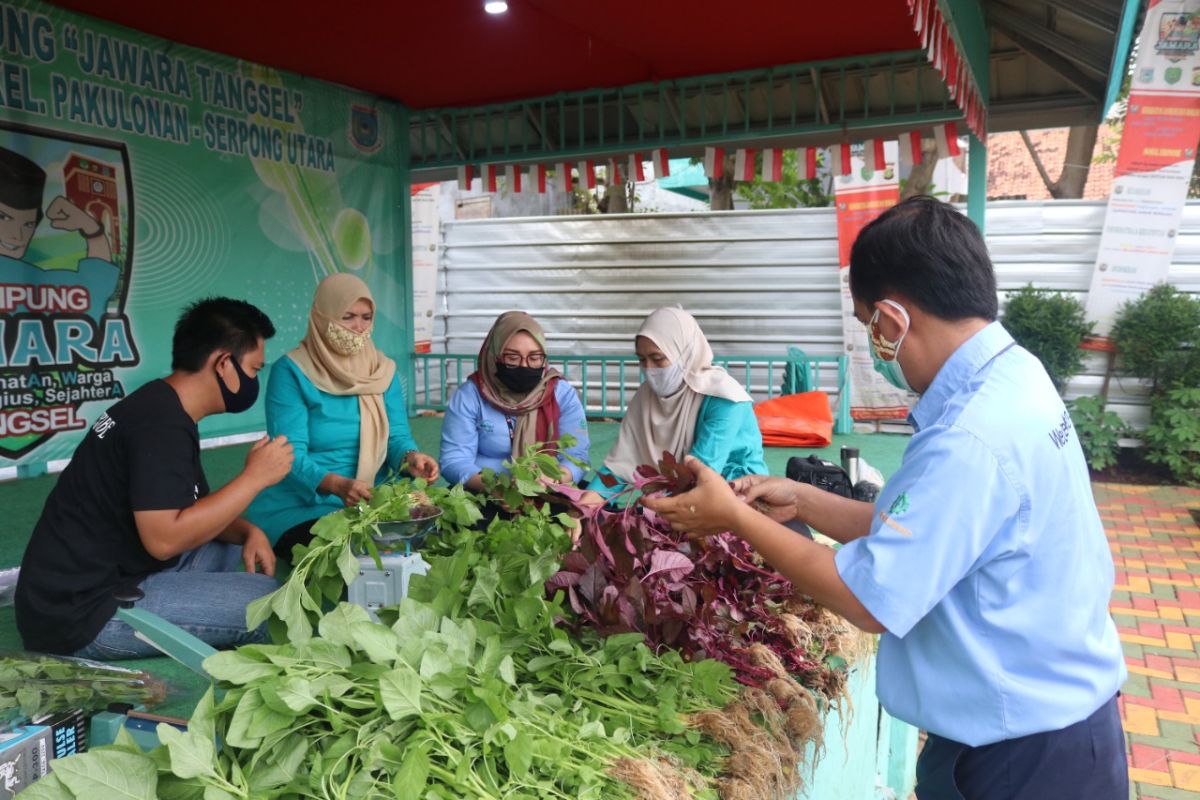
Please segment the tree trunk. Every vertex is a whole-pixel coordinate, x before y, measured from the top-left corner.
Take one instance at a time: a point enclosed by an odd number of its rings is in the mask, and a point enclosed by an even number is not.
[[[736,182],[733,176],[735,160],[733,156],[726,156],[722,177],[709,180],[710,196],[710,210],[733,210],[733,194]]]
[[[1052,180],[1033,144],[1027,132],[1021,130],[1021,137],[1047,190],[1054,199],[1077,199],[1082,198],[1089,174],[1094,150],[1098,134],[1098,126],[1072,126],[1069,130],[1063,166],[1057,180]]]
[[[624,181],[617,183],[611,183],[607,184],[606,193],[608,200],[606,212],[610,214],[619,213],[626,213],[630,210],[628,200],[628,185]]]
[[[914,196],[927,194],[931,188],[933,175],[939,159],[936,140],[923,138],[921,150],[922,158],[921,163],[914,165],[899,199],[904,200]]]

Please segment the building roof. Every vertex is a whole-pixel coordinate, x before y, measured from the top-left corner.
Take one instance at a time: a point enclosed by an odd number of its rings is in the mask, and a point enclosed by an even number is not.
[[[1019,132],[1006,132],[990,135],[988,145],[988,199],[1020,199],[1039,200],[1052,199]],[[1107,123],[1100,128],[1084,193],[1083,199],[1107,199],[1111,191],[1120,131]],[[1029,131],[1030,138],[1051,178],[1057,179],[1062,169],[1069,132],[1068,128]],[[1097,163],[1097,158],[1109,156],[1108,160]]]

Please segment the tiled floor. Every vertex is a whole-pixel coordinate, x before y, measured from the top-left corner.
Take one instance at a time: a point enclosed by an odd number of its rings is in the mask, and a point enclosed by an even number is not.
[[[1116,583],[1111,609],[1119,629],[1130,674],[1121,701],[1123,719],[1130,746],[1131,797],[1140,800],[1195,800],[1200,794],[1200,522],[1200,490],[1171,487],[1094,484],[1096,500],[1110,540],[1116,568]]]

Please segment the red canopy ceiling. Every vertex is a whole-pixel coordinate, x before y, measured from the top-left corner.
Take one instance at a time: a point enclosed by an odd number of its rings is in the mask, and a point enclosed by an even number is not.
[[[691,0],[509,0],[509,12],[498,16],[485,14],[482,0],[431,0],[412,2],[369,0],[349,6],[278,0],[208,0],[202,3],[155,0],[56,0],[56,4],[176,41],[392,97],[413,108],[476,105],[572,91],[842,57],[920,48],[904,0],[860,0],[823,4],[808,0]]]

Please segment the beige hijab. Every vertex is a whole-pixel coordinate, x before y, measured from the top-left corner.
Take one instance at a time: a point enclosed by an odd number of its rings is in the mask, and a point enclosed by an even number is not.
[[[506,344],[516,333],[525,332],[535,340],[544,352],[546,348],[544,331],[540,324],[526,312],[508,311],[498,316],[482,345],[477,359],[476,372],[469,377],[475,381],[484,399],[505,414],[516,417],[511,454],[514,459],[523,455],[527,447],[535,443],[552,443],[558,439],[559,411],[555,398],[554,386],[562,374],[547,365],[540,381],[529,393],[522,395],[515,393],[499,380],[497,362]]]
[[[329,323],[340,324],[342,315],[359,299],[367,301],[374,312],[376,306],[370,290],[362,280],[348,273],[337,273],[326,278],[318,285],[310,312],[307,331],[299,346],[288,354],[317,388],[324,392],[339,396],[358,395],[360,412],[359,455],[356,479],[373,485],[376,477],[386,458],[389,429],[383,395],[393,380],[396,366],[394,361],[380,353],[370,340],[361,351],[352,355],[344,355],[332,349],[325,338]]]
[[[665,450],[682,459],[693,447],[696,422],[704,396],[714,396],[737,402],[752,400],[744,388],[722,368],[713,366],[711,347],[694,318],[682,308],[659,308],[646,318],[637,334],[649,339],[675,364],[679,364],[684,370],[684,386],[670,397],[659,397],[647,382],[642,383],[629,405],[619,431],[617,441],[605,461],[605,466],[625,482],[630,482],[637,467],[643,464],[657,464]]]

